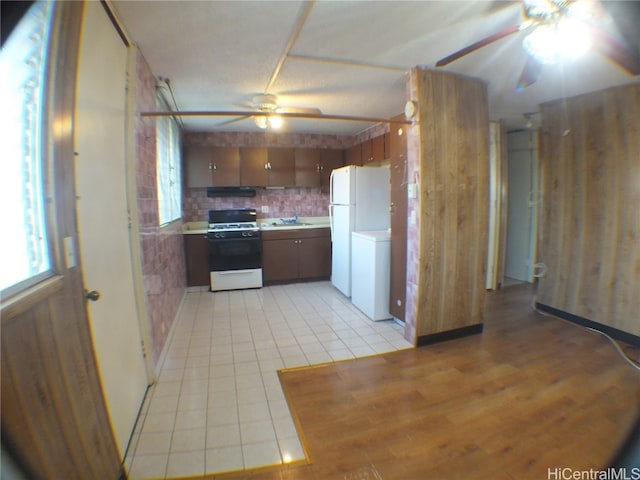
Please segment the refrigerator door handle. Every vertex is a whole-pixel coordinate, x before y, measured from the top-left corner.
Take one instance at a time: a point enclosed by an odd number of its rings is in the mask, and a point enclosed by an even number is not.
[[[333,242],[334,236],[334,230],[333,211],[333,204],[330,204],[329,207],[329,212],[330,232],[330,237],[332,242]]]
[[[330,192],[329,203],[332,204],[333,204],[334,198],[333,193],[334,175],[335,171],[333,170],[332,169],[330,176]]]

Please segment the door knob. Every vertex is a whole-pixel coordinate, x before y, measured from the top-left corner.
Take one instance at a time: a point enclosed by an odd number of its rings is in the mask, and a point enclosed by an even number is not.
[[[91,291],[85,290],[84,296],[86,297],[84,298],[93,302],[98,301],[101,295],[99,291],[93,290]]]

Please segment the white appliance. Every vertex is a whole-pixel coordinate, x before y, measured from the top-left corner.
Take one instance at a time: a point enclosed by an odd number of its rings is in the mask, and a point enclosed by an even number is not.
[[[390,231],[380,231],[358,232],[352,233],[352,291],[351,302],[373,321],[391,319],[392,315],[389,312],[390,264]]]
[[[390,225],[389,207],[390,203],[390,170],[388,166],[372,167],[346,166],[332,171],[330,181],[330,205],[329,209],[331,230],[332,248],[332,271],[331,280],[333,285],[347,297],[351,296],[352,275],[351,270],[351,234],[355,231],[371,231],[388,230]]]

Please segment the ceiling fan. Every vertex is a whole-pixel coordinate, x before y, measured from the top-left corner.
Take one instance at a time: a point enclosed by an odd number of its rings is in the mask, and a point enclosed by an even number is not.
[[[543,65],[553,64],[569,59],[576,58],[592,47],[634,76],[640,74],[640,60],[637,54],[633,54],[621,43],[596,24],[606,17],[606,13],[598,0],[521,0],[523,22],[517,25],[513,25],[467,46],[441,59],[436,63],[436,67],[442,67],[466,55],[508,36],[521,31],[530,31],[521,43],[528,56],[516,88],[521,89],[530,86],[539,79]]]
[[[246,114],[220,124],[220,126],[227,125],[238,122],[250,117],[253,118],[254,122],[259,128],[264,129],[269,127],[276,130],[282,127],[283,117],[281,114],[296,114],[314,116],[323,114],[319,108],[311,107],[284,107],[278,105],[278,98],[275,94],[266,93],[253,96],[252,101],[247,107],[253,110],[246,112]],[[232,112],[236,114],[241,112]]]

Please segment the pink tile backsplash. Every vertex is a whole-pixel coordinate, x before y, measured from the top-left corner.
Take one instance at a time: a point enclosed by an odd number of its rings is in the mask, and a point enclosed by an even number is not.
[[[184,190],[183,201],[183,218],[184,222],[199,221],[206,221],[208,217],[208,211],[215,209],[242,208],[256,208],[259,218],[277,218],[297,215],[306,217],[315,216],[328,216],[329,194],[320,193],[318,189],[300,188],[292,188],[281,190],[274,190],[256,189],[256,197],[244,198],[207,198],[205,188],[192,188]],[[268,206],[269,213],[261,213],[261,206]]]
[[[182,144],[189,145],[215,146],[220,147],[230,146],[253,147],[283,147],[328,148],[347,148],[355,144],[357,137],[351,136],[283,133],[274,134],[267,132],[185,132]]]

